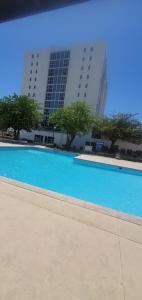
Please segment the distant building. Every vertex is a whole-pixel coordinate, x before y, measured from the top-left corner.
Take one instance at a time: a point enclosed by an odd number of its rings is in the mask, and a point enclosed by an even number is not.
[[[103,114],[104,113],[107,88],[107,75],[106,52],[106,48],[104,44],[98,43],[92,43],[66,48],[51,48],[40,50],[33,50],[32,52],[28,52],[25,57],[24,73],[22,89],[22,94],[33,97],[39,104],[40,109],[44,114],[46,120],[52,112],[65,105],[68,105],[78,100],[81,101],[86,101],[91,107],[93,113]]]

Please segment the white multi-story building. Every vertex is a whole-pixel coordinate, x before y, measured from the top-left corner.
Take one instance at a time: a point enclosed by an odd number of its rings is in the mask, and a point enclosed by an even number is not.
[[[40,109],[44,114],[44,115],[47,120],[50,113],[63,106],[68,105],[76,101],[86,101],[91,107],[93,113],[103,114],[104,112],[107,87],[106,58],[106,46],[102,43],[91,43],[72,47],[62,48],[50,48],[42,50],[33,50],[32,52],[28,52],[25,57],[24,74],[22,89],[22,94],[30,96],[34,98],[38,102]]]

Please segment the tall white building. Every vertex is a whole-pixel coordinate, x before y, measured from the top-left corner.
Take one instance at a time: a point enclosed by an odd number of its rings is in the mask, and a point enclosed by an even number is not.
[[[39,104],[40,110],[44,113],[44,117],[48,119],[49,114],[58,108],[76,101],[86,101],[91,107],[93,113],[103,114],[104,112],[107,88],[106,57],[106,48],[104,44],[100,43],[92,43],[66,48],[50,48],[42,50],[33,50],[32,52],[28,52],[25,57],[24,74],[22,89],[22,94],[33,97]]]

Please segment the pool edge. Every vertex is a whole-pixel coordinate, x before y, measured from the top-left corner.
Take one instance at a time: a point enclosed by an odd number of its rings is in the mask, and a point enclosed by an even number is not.
[[[91,163],[95,165],[95,164],[97,165],[101,164],[100,165],[109,167],[113,167],[115,170],[115,168],[118,169],[124,169],[132,171],[136,171],[142,174],[142,169],[134,167],[119,165],[121,164],[115,164],[108,162],[104,162],[93,160],[88,159],[90,158],[86,159],[88,158],[82,158],[80,154],[78,157],[77,155],[74,159],[81,162]]]
[[[61,201],[65,203],[65,202],[73,206],[82,208],[109,216],[113,218],[131,223],[141,226],[142,226],[142,217],[140,217],[122,212],[103,206],[88,202],[84,200],[80,200],[80,199],[63,194],[59,193],[46,189],[40,188],[30,184],[24,183],[20,181],[14,180],[6,177],[0,176],[0,181],[6,183],[7,183],[16,187],[16,186],[23,189],[37,193],[46,196],[53,198],[53,199]]]

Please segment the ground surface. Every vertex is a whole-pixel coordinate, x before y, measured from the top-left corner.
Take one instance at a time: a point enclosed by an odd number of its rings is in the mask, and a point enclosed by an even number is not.
[[[101,163],[117,166],[133,169],[140,170],[142,170],[142,163],[138,162],[129,161],[125,160],[112,158],[100,156],[94,155],[81,154],[79,157],[79,159],[84,160],[93,161],[91,162]]]
[[[65,197],[59,196],[54,193],[45,192],[37,188],[0,178],[0,291],[0,299],[3,300],[61,300],[65,299],[72,300],[142,300],[142,220],[133,218],[122,218],[118,215],[112,214],[96,208],[92,205],[81,203],[77,201],[70,201]]]
[[[38,300],[56,300],[65,299],[72,300],[76,299],[93,300],[141,300],[142,288],[141,282],[142,274],[142,226],[95,211],[62,201],[37,192],[37,189],[33,191],[6,182],[1,179],[0,184],[0,239],[1,243],[0,252],[0,300],[27,300],[31,299]]]

